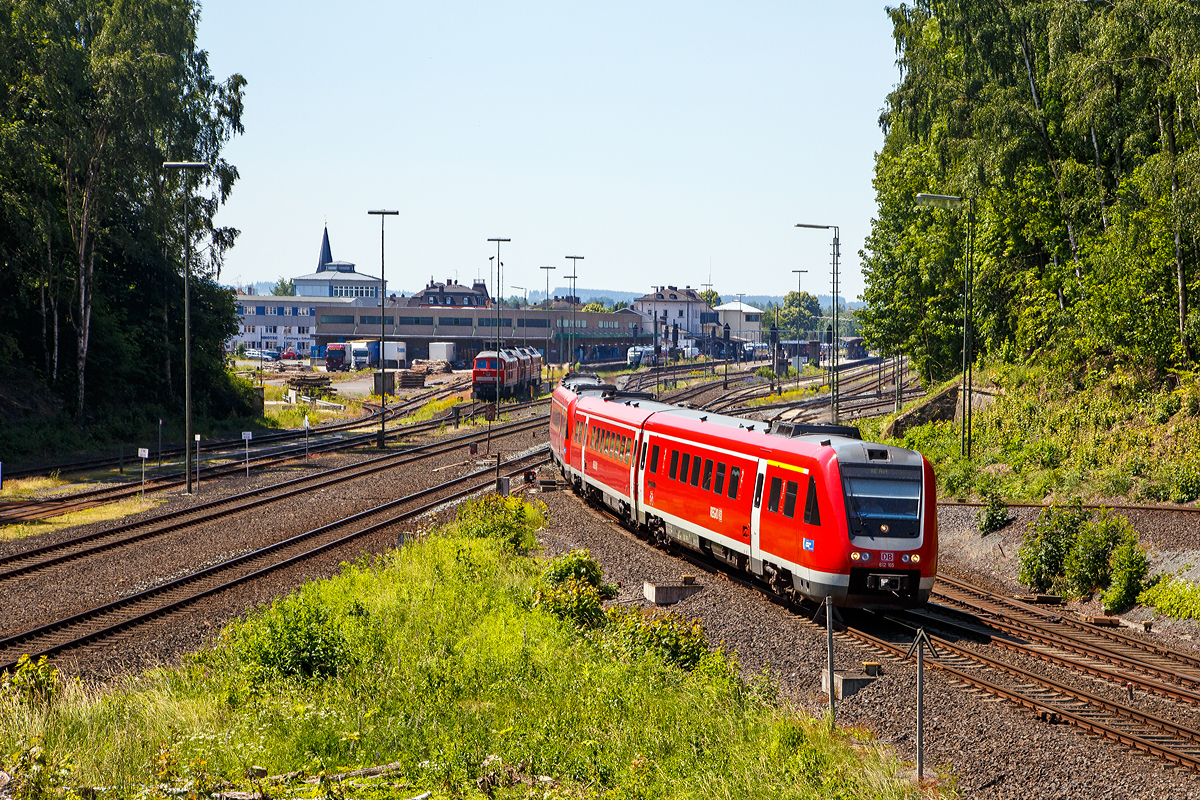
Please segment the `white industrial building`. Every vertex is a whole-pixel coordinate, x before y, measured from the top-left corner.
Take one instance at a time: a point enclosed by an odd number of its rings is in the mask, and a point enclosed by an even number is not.
[[[731,339],[737,339],[748,342],[762,342],[762,310],[740,301],[734,301],[717,306],[714,310],[718,316],[718,323],[722,328],[727,324],[730,329]]]
[[[681,289],[675,286],[660,286],[653,292],[633,301],[631,307],[641,315],[645,329],[652,332],[656,316],[661,334],[676,324],[680,330],[698,338],[706,332],[706,326],[710,327],[717,322],[717,315],[707,302],[701,298],[697,292],[688,285]]]

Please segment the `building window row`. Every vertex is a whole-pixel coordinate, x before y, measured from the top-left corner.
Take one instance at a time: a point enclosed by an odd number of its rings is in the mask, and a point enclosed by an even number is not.
[[[332,289],[334,297],[377,297],[377,287],[373,286],[344,286],[334,285]]]

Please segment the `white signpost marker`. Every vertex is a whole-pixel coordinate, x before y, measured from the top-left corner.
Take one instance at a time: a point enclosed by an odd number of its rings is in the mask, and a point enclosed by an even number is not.
[[[249,478],[249,464],[248,451],[249,443],[252,438],[252,432],[247,431],[242,433],[242,437],[245,443],[246,463],[246,477]]]
[[[144,500],[145,480],[146,459],[149,457],[149,452],[148,448],[138,448],[138,456],[143,460],[142,479],[142,497]]]
[[[200,448],[201,434],[195,434],[196,450],[196,471],[195,475],[197,492],[199,487],[200,479]]]
[[[309,432],[310,424],[308,415],[305,415],[303,426],[305,431],[306,455],[306,464],[309,460]]]

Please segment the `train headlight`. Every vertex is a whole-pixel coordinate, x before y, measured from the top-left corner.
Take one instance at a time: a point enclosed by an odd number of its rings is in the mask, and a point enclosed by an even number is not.
[[[920,555],[918,554],[912,554],[910,558],[911,563],[919,563],[920,559]]]
[[[885,533],[884,534],[888,533],[890,529],[889,525],[885,524],[881,524],[880,529],[881,533]]]
[[[861,555],[858,551],[853,551],[850,555],[851,559],[857,561],[861,559]]]
[[[864,561],[869,561],[871,557],[870,553],[868,552],[864,552],[861,554],[863,562]]]

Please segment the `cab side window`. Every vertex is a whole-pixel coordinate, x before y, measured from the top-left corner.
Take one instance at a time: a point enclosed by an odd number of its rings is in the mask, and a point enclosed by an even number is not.
[[[821,524],[816,492],[815,477],[810,475],[808,490],[803,519],[804,523],[818,526]]]
[[[732,466],[731,468],[729,480],[728,497],[731,499],[736,499],[737,497],[740,480],[741,469],[737,466]]]
[[[783,511],[784,515],[790,518],[794,517],[798,490],[798,482],[788,480],[786,484],[786,488]]]
[[[713,461],[709,459],[705,459],[703,478],[701,486],[703,490],[707,491],[710,490],[713,471]]]
[[[779,509],[779,502],[782,489],[782,480],[778,477],[771,477],[767,506],[768,510],[774,513],[778,513]]]
[[[659,445],[654,445],[651,450],[650,463],[649,471],[654,474],[656,474],[657,470],[659,455]]]
[[[715,481],[713,488],[713,491],[719,495],[723,493],[726,470],[726,464],[722,462],[718,462],[717,467]]]

